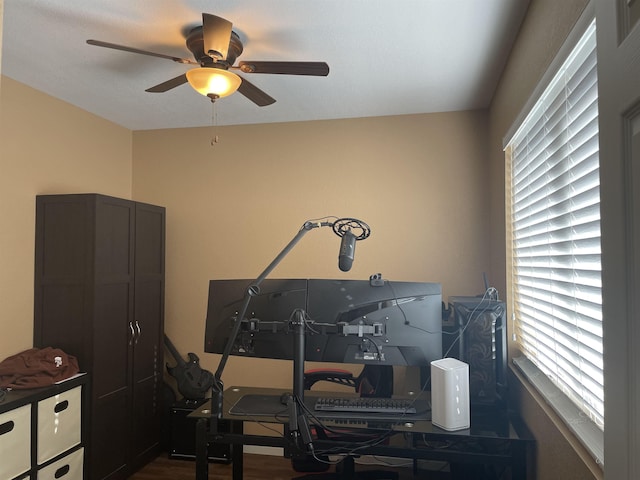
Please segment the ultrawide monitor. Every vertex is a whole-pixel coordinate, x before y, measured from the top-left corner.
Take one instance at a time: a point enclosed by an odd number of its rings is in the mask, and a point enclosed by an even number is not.
[[[432,360],[440,359],[442,354],[442,332],[441,287],[440,283],[354,280],[301,279],[267,279],[260,284],[260,293],[252,298],[246,315],[230,354],[266,358],[293,359],[294,341],[290,319],[296,310],[305,312],[306,347],[304,360],[342,363],[428,366]],[[210,284],[205,337],[205,352],[223,353],[247,289],[252,284],[252,280],[211,280]]]

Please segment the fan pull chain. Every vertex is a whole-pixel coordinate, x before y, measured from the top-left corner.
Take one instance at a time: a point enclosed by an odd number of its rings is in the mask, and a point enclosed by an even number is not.
[[[217,111],[215,106],[215,102],[211,102],[212,114],[212,135],[211,137],[210,144],[212,147],[216,145],[219,141],[219,137],[216,132],[217,120]]]

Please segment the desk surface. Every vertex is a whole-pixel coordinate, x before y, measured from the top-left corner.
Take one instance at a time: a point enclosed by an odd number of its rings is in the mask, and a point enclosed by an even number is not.
[[[384,440],[356,445],[358,455],[382,455],[405,458],[446,461],[452,464],[490,464],[510,467],[513,480],[523,480],[530,478],[528,457],[533,445],[533,437],[519,417],[502,413],[483,413],[471,411],[471,428],[452,432],[441,429],[425,419],[407,421],[406,415],[389,421],[373,417],[355,421],[349,418],[321,418],[321,425],[343,427],[349,430],[362,429]],[[218,422],[214,422],[209,401],[189,415],[198,419],[196,431],[196,480],[208,479],[207,442],[213,442],[233,444],[233,480],[242,480],[242,445],[280,446],[286,449],[292,446],[287,436],[288,408],[279,401],[283,390],[247,387],[232,387],[224,391],[222,419],[229,423],[231,430],[228,434],[217,429]],[[285,425],[285,435],[278,437],[244,434],[242,425],[246,422],[279,423]],[[329,452],[353,453],[354,449],[353,441],[316,437],[313,441],[316,453]],[[323,392],[305,392],[305,405],[313,401],[313,396],[345,396],[345,393]],[[249,395],[251,412],[236,408]],[[317,421],[312,417],[308,417],[310,424]],[[371,430],[385,430],[376,432]]]
[[[425,434],[447,437],[461,437],[525,441],[533,441],[533,437],[524,424],[518,417],[502,412],[489,411],[483,412],[471,412],[471,428],[455,431],[448,431],[433,425],[430,420],[429,402],[428,393],[424,393],[424,398],[416,398],[417,415],[390,416],[383,414],[341,414],[313,411],[313,404],[316,398],[324,396],[352,396],[347,392],[306,391],[305,396],[305,404],[313,414],[309,418],[309,423],[321,423],[326,426],[352,428],[391,430],[398,432]],[[288,413],[287,406],[281,403],[280,398],[285,389],[234,386],[225,390],[222,416],[224,420],[247,422],[288,423]],[[208,400],[189,416],[208,419],[211,415],[211,406]]]

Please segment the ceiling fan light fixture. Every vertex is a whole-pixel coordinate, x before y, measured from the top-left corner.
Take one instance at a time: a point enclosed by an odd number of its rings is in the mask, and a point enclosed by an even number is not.
[[[192,69],[186,72],[187,79],[192,88],[202,95],[212,98],[219,98],[228,96],[234,93],[240,87],[242,80],[239,76],[229,71],[218,68],[204,67]]]

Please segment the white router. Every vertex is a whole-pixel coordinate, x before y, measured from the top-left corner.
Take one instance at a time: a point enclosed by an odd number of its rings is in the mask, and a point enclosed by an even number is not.
[[[447,431],[461,430],[470,428],[469,387],[469,364],[453,358],[444,358],[431,362],[431,384],[432,424]]]

